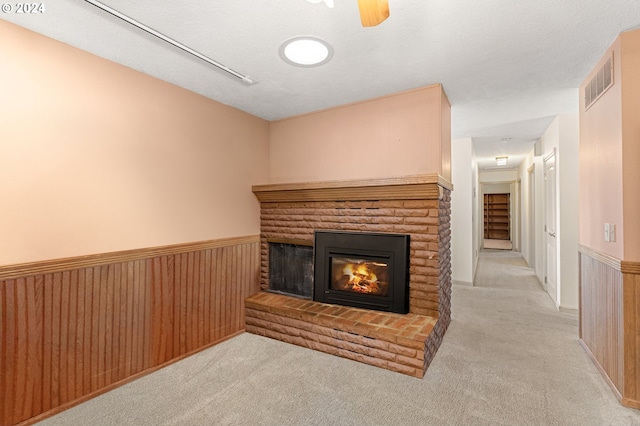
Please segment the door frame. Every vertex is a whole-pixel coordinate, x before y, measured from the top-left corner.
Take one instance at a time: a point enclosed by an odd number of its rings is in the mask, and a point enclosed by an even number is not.
[[[558,307],[559,297],[558,266],[557,258],[559,237],[557,228],[558,220],[557,185],[557,152],[555,146],[543,159],[544,187],[544,218],[543,241],[544,253],[543,257],[544,265],[544,284],[547,292]],[[550,186],[548,179],[548,171],[547,164],[553,159],[553,181]],[[549,247],[553,245],[553,253],[549,252]],[[552,259],[553,264],[550,270],[550,259]],[[549,244],[552,240],[554,244]]]
[[[528,175],[528,218],[527,223],[528,223],[529,267],[535,269],[535,264],[536,258],[535,254],[536,248],[535,240],[536,236],[535,217],[535,164],[533,164],[527,169]]]

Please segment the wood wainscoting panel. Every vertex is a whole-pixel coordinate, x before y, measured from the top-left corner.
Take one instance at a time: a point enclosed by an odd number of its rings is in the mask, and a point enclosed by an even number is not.
[[[105,256],[100,256],[96,265],[86,265],[86,258],[76,260],[81,267],[66,270],[54,261],[47,261],[50,271],[33,263],[23,270],[38,270],[35,274],[16,276],[15,268],[5,274],[12,277],[0,280],[0,425],[12,425],[45,417],[112,388],[121,383],[211,345],[244,330],[244,300],[259,290],[260,242],[257,236],[249,238],[229,239],[223,244],[208,242],[159,251],[155,248],[150,249],[146,259],[140,250],[132,251],[132,260],[126,261],[121,254],[113,254],[116,263],[104,263]],[[64,264],[74,264],[73,259],[63,259]]]
[[[640,262],[623,262],[622,267],[624,287],[624,326],[625,330],[624,339],[624,357],[625,361],[624,374],[624,389],[622,401],[623,405],[635,408],[640,409]]]
[[[623,309],[623,280],[618,261],[603,254],[593,255],[590,250],[580,247],[580,337],[586,349],[619,398],[622,396],[624,384],[624,332]]]
[[[581,342],[623,405],[640,409],[640,262],[622,261],[585,247],[580,247],[580,334]]]

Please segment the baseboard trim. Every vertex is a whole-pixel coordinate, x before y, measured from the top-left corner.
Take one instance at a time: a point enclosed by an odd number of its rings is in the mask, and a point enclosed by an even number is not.
[[[51,417],[64,411],[98,396],[115,389],[140,378],[157,371],[163,368],[223,342],[233,338],[245,332],[244,329],[197,349],[184,354],[168,361],[135,374],[108,386],[97,390],[80,398],[54,408],[15,425],[18,426],[25,426],[32,425],[47,418]]]
[[[601,366],[586,344],[583,339],[579,339],[579,343],[584,350],[587,355],[600,373],[603,378],[607,384],[611,389],[618,400],[623,403],[622,395],[620,392],[611,380],[608,375]]]
[[[140,259],[124,261],[119,255],[117,263],[85,265],[59,272],[34,273],[13,279],[0,280],[0,310],[7,326],[0,328],[0,351],[4,359],[17,360],[9,369],[10,375],[4,375],[4,388],[0,393],[0,424],[32,423],[43,416],[49,416],[221,341],[244,329],[244,299],[259,290],[260,260],[260,241],[257,237],[248,239],[237,239],[190,245],[205,249],[162,255],[152,248]],[[184,249],[182,245],[169,250]],[[240,244],[228,245],[231,240]]]
[[[452,280],[452,285],[457,286],[473,287],[474,286],[473,282],[463,281],[456,280]]]
[[[640,401],[633,400],[628,398],[622,398],[621,400],[621,404],[624,406],[635,409],[640,409]]]
[[[572,308],[568,308],[561,306],[558,307],[559,312],[578,315],[580,310]]]

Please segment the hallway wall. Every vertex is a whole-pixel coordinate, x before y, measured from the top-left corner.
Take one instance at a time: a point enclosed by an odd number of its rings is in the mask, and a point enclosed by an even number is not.
[[[522,196],[521,221],[523,230],[522,237],[523,256],[528,265],[536,272],[534,273],[544,288],[543,254],[542,233],[544,225],[543,217],[544,213],[543,186],[544,182],[543,177],[543,171],[542,156],[535,156],[533,149],[523,161],[519,170],[519,175],[521,180]],[[534,198],[533,215],[528,214],[530,210],[529,201],[530,197],[529,192],[529,170],[533,165],[534,171],[533,175],[534,181]],[[534,231],[533,242],[531,242],[530,229],[532,226]],[[534,248],[532,253],[530,248],[532,244]]]
[[[546,257],[545,246],[544,216],[545,208],[544,173],[543,158],[556,149],[556,162],[557,170],[556,191],[557,241],[558,247],[556,259],[557,265],[557,293],[551,296],[556,302],[558,308],[564,310],[578,310],[578,304],[578,177],[578,159],[579,131],[577,114],[563,114],[556,117],[547,129],[541,139],[542,147],[542,155],[535,157],[533,148],[519,169],[522,191],[522,202],[521,217],[523,229],[529,229],[531,219],[528,215],[529,203],[528,198],[529,176],[527,170],[535,163],[535,225],[535,266],[536,274],[544,287],[545,278],[544,261]],[[528,247],[530,243],[528,232],[523,232],[522,247]],[[531,257],[527,249],[526,260]]]
[[[473,147],[471,138],[452,140],[451,148],[452,162],[452,179],[455,190],[452,191],[451,228],[452,272],[452,280],[454,284],[472,285],[475,270],[474,252],[474,224],[473,219],[474,187],[475,173],[473,168],[469,169],[468,165],[473,163]]]
[[[558,288],[557,303],[560,309],[578,310],[578,303],[578,220],[579,156],[579,125],[578,114],[560,114],[552,123],[543,136],[543,146],[544,156],[556,147],[557,182],[556,195],[558,239],[559,244],[557,253],[558,277]]]
[[[522,227],[521,231],[522,239],[521,243],[522,243],[521,253],[523,258],[529,267],[533,267],[531,260],[535,258],[531,256],[529,240],[531,222],[535,219],[529,215],[529,195],[528,172],[529,166],[527,164],[529,159],[525,157],[518,170],[519,178],[521,182],[521,200],[520,219]],[[527,179],[523,179],[523,175],[527,175]]]
[[[472,228],[473,260],[474,282],[479,260],[479,253],[482,241],[483,225],[481,222],[482,217],[480,213],[480,209],[482,205],[482,200],[479,195],[480,191],[480,185],[478,165],[474,146],[472,145],[472,193],[473,197],[472,214]]]
[[[580,244],[621,260],[640,261],[640,214],[640,193],[637,189],[637,184],[640,180],[640,169],[637,164],[640,153],[640,118],[638,114],[640,102],[640,30],[621,33],[585,81],[590,80],[604,62],[613,53],[613,85],[586,111],[581,107],[580,174],[581,191],[580,198]],[[607,242],[603,239],[603,223],[616,224],[616,240]],[[584,95],[581,91],[581,105],[584,105]]]
[[[637,163],[640,156],[640,118],[638,114],[640,101],[640,30],[622,32],[586,77],[580,87],[580,237],[581,292],[580,333],[581,342],[610,384],[614,392],[624,405],[640,409],[640,237],[640,193],[637,188],[640,183],[640,169]],[[613,72],[612,86],[604,92],[589,107],[585,106],[585,95],[589,86],[589,94],[610,59]],[[607,241],[603,233],[604,223],[615,224],[615,241]]]

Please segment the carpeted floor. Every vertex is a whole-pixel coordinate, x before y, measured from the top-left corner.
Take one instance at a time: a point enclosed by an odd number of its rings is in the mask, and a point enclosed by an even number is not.
[[[483,245],[484,249],[489,249],[508,250],[512,250],[512,242],[509,240],[486,239],[485,239],[484,238]]]
[[[580,425],[640,425],[640,411],[625,408],[620,405],[577,341],[577,316],[556,311],[549,298],[516,252],[482,252],[475,287],[453,287],[453,320],[437,356],[422,380],[246,333],[46,420],[41,425]]]

